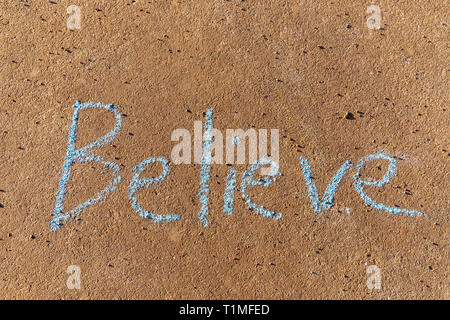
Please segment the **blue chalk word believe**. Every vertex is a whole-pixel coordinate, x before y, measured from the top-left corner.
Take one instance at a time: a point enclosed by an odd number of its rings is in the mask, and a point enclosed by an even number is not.
[[[121,182],[120,167],[117,163],[105,160],[100,156],[94,154],[92,149],[102,147],[111,142],[119,135],[122,125],[121,116],[116,106],[93,102],[81,103],[77,101],[73,108],[73,117],[69,135],[68,145],[58,189],[56,196],[56,202],[50,227],[52,231],[58,230],[67,219],[79,215],[86,209],[102,200],[106,200],[109,195],[117,189],[117,185]],[[366,194],[364,187],[381,187],[389,182],[396,174],[396,160],[382,153],[376,153],[362,158],[356,165],[357,171],[352,178],[355,189],[366,205],[396,215],[404,215],[412,217],[425,215],[417,210],[402,209],[378,203]],[[103,165],[104,171],[111,168],[113,177],[108,186],[102,190],[98,194],[69,211],[65,211],[64,202],[67,191],[66,187],[70,179],[72,166],[76,163],[96,162]],[[131,205],[137,214],[156,223],[177,221],[181,217],[177,214],[158,214],[144,210],[135,196],[139,189],[160,185],[170,173],[169,161],[163,157],[151,157],[134,166],[132,179],[128,187],[128,197]],[[277,220],[281,219],[283,213],[270,210],[261,205],[257,205],[251,198],[248,193],[249,186],[261,186],[268,187],[276,181],[280,174],[278,162],[262,158],[251,165],[243,174],[239,190],[249,209],[264,217],[271,218]],[[206,112],[202,151],[199,190],[198,194],[200,206],[198,214],[199,220],[206,228],[211,224],[208,218],[211,171],[213,134],[213,109],[209,108]],[[115,125],[109,133],[86,146],[76,150],[77,131],[79,111],[88,109],[103,109],[113,113],[116,119]],[[319,196],[310,165],[306,158],[300,157],[300,164],[313,211],[317,214],[329,210],[333,205],[335,193],[346,174],[353,165],[350,161],[346,161],[333,176],[322,197]],[[374,160],[385,160],[389,162],[388,169],[382,179],[373,181],[361,180],[361,171],[366,163]],[[234,199],[237,173],[236,169],[231,168],[227,174],[224,196],[224,214],[233,215]],[[139,178],[147,166],[158,162],[162,167],[162,173],[158,177],[148,178]],[[271,165],[271,171],[265,178],[255,179],[255,173],[264,165]],[[241,142],[236,140],[235,145]]]

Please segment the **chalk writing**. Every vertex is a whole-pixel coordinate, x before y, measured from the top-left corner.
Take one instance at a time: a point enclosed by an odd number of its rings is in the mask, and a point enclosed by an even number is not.
[[[262,185],[266,187],[273,183],[277,180],[276,176],[280,175],[278,163],[274,161],[264,158],[259,160],[248,169],[244,174],[242,180],[241,187],[242,197],[246,202],[248,206],[251,211],[255,210],[259,214],[265,217],[269,217],[277,220],[281,219],[282,215],[283,214],[268,210],[263,206],[257,206],[257,204],[252,201],[247,192],[248,185],[255,186]],[[262,178],[258,180],[253,179],[255,173],[261,166],[269,164],[273,167],[270,172],[266,178]]]
[[[152,213],[144,210],[138,203],[137,199],[135,196],[136,192],[143,187],[148,188],[154,184],[160,184],[167,176],[170,172],[169,161],[162,157],[154,158],[156,157],[152,157],[145,160],[136,166],[133,170],[134,174],[132,179],[128,188],[129,194],[129,198],[132,206],[135,210],[141,217],[153,220],[153,222],[158,223],[166,221],[169,222],[180,219],[180,215],[172,214],[164,215]],[[156,162],[160,162],[163,168],[163,171],[160,176],[157,177],[140,179],[141,173],[145,170],[146,166]]]
[[[372,206],[379,210],[384,210],[391,214],[397,214],[411,216],[423,216],[424,214],[416,210],[403,209],[395,207],[391,207],[384,204],[380,204],[376,202],[371,198],[364,192],[363,185],[370,186],[382,187],[385,183],[390,183],[392,177],[396,175],[396,160],[382,153],[373,154],[363,158],[357,163],[357,173],[353,176],[354,182],[354,186],[356,190],[360,196],[367,206]],[[360,173],[363,167],[365,162],[376,160],[378,160],[381,159],[389,161],[388,169],[382,179],[374,181],[365,181],[360,178],[361,174]]]
[[[90,150],[96,147],[101,147],[108,143],[113,141],[120,132],[122,123],[121,116],[116,106],[90,102],[81,104],[78,100],[73,107],[74,111],[69,134],[69,140],[62,173],[62,178],[60,179],[53,216],[50,226],[52,231],[56,231],[61,227],[62,223],[71,217],[81,214],[84,209],[102,200],[105,200],[110,193],[116,190],[116,186],[121,182],[121,176],[119,176],[120,168],[118,164],[114,162],[106,161],[101,157],[91,153]],[[102,164],[105,169],[112,169],[114,178],[111,181],[109,185],[95,196],[66,213],[64,213],[64,202],[66,194],[66,187],[71,175],[71,166],[77,162],[83,163],[88,162],[97,162]],[[88,145],[77,150],[76,148],[77,130],[79,111],[87,109],[103,109],[113,112],[116,118],[116,122],[112,131]]]
[[[233,168],[229,170],[227,174],[226,185],[224,196],[224,212],[230,215],[233,213],[234,199],[234,192],[236,181],[236,170]]]
[[[92,153],[91,149],[102,147],[106,144],[111,142],[119,135],[122,124],[121,116],[116,106],[90,102],[84,103],[77,101],[73,108],[73,117],[70,129],[68,145],[58,189],[56,196],[56,202],[50,227],[52,231],[58,230],[66,220],[82,213],[86,208],[106,199],[110,193],[114,192],[121,181],[120,168],[117,163],[105,160],[101,157]],[[364,187],[381,187],[389,182],[397,173],[396,160],[382,153],[367,155],[359,160],[356,166],[357,172],[352,178],[355,189],[366,205],[393,214],[404,215],[412,217],[423,216],[422,212],[385,205],[377,202],[366,194]],[[102,190],[95,196],[80,204],[70,211],[65,212],[64,202],[67,191],[66,187],[70,179],[72,167],[76,162],[97,162],[103,165],[104,169],[112,169],[113,177],[108,186]],[[156,223],[165,222],[172,222],[181,218],[179,214],[158,214],[144,210],[138,202],[136,194],[139,189],[161,184],[166,178],[170,172],[169,160],[163,157],[151,157],[134,166],[132,179],[128,187],[128,198],[133,209],[142,217],[151,220]],[[251,211],[255,211],[259,215],[277,220],[281,219],[283,213],[269,210],[263,206],[258,205],[249,197],[248,186],[262,186],[267,187],[277,181],[277,177],[281,175],[278,161],[274,161],[264,157],[252,164],[243,174],[240,189],[243,199]],[[77,131],[79,111],[86,109],[104,109],[113,113],[116,119],[114,127],[109,133],[86,146],[76,150]],[[213,108],[206,110],[205,126],[201,156],[201,166],[199,190],[198,194],[200,205],[198,216],[205,227],[209,226],[210,222],[207,217],[209,213],[209,182],[211,178],[212,148],[214,132],[213,125]],[[334,201],[334,196],[345,175],[353,165],[350,161],[345,161],[332,178],[320,199],[309,162],[306,158],[300,157],[300,163],[312,208],[315,213],[320,213],[330,209]],[[376,160],[385,160],[389,162],[388,168],[382,179],[371,181],[361,180],[361,174],[364,164]],[[224,192],[224,213],[233,214],[234,200],[237,173],[236,169],[232,168],[227,173],[226,184]],[[143,179],[139,177],[147,166],[158,162],[162,167],[162,173],[157,177]],[[270,164],[270,170],[269,174],[263,174],[263,169]],[[259,169],[263,178],[255,179],[255,174]],[[233,139],[234,144],[240,143],[237,139]]]
[[[212,136],[213,122],[212,118],[213,112],[213,108],[207,109],[206,114],[205,126],[204,141],[202,150],[201,169],[201,176],[199,192],[199,198],[201,206],[199,213],[199,217],[206,227],[210,224],[206,216],[208,215],[209,205],[209,185],[211,165],[211,150]]]
[[[320,201],[317,190],[308,160],[306,158],[300,157],[300,161],[303,171],[304,178],[307,185],[308,192],[312,205],[312,207],[315,213],[319,213],[325,210],[330,209],[334,200],[334,195],[338,187],[348,169],[353,165],[349,160],[344,163],[333,177],[332,180],[327,187],[325,193]]]

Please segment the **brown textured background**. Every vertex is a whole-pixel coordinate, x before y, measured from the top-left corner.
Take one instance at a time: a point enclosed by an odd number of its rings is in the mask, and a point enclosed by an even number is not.
[[[449,129],[447,68],[448,64],[448,2],[444,0],[424,1],[236,1],[86,1],[2,0],[0,7],[0,233],[0,298],[160,298],[224,299],[263,298],[286,299],[336,298],[390,299],[409,298],[448,298]],[[175,128],[188,128],[192,133],[194,120],[202,120],[206,107],[214,107],[215,128],[280,128],[280,166],[284,176],[268,189],[259,187],[251,191],[257,202],[284,214],[280,221],[260,217],[249,211],[237,192],[234,215],[226,216],[222,211],[226,165],[212,166],[210,228],[204,228],[197,219],[200,165],[172,166],[171,174],[160,188],[140,191],[139,198],[144,208],[161,213],[181,213],[181,221],[158,226],[139,217],[128,204],[127,191],[133,166],[152,155],[169,158],[173,144],[169,136]],[[112,144],[97,151],[108,160],[121,159],[123,182],[108,200],[87,209],[78,220],[70,220],[59,232],[51,233],[49,227],[67,144],[67,136],[72,117],[72,106],[76,100],[117,104],[124,116],[121,134]],[[380,151],[400,157],[397,177],[382,189],[367,189],[370,196],[382,203],[425,212],[428,218],[393,216],[366,206],[353,188],[351,176],[356,168],[346,175],[335,197],[335,206],[324,215],[313,214],[298,160],[300,156],[309,158],[320,194],[345,159],[355,163],[363,156]],[[65,206],[69,208],[87,199],[109,181],[110,174],[103,175],[86,165],[75,165]],[[111,130],[113,120],[110,114],[92,111],[81,113],[78,147]],[[382,270],[382,290],[369,290],[366,286],[366,265],[377,264]],[[368,30],[366,8],[373,3],[382,7],[382,30]],[[82,273],[81,291],[66,289],[67,266],[80,265]],[[81,30],[66,29],[67,7],[72,4],[80,6],[82,14]],[[373,163],[366,173],[379,178],[386,169],[386,162],[379,171]],[[344,119],[348,112],[354,113],[356,120]],[[158,174],[159,169],[145,171],[147,176]],[[239,179],[246,166],[237,166]]]

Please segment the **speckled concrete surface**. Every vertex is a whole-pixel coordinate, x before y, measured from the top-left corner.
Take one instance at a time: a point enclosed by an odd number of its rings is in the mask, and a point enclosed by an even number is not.
[[[252,1],[87,1],[1,0],[0,11],[0,298],[103,299],[321,299],[377,299],[448,298],[449,130],[448,95],[448,1]],[[280,132],[280,169],[283,174],[270,188],[252,187],[251,193],[256,202],[284,214],[281,220],[267,219],[250,211],[237,190],[233,216],[223,214],[223,195],[228,165],[212,165],[208,229],[198,221],[200,165],[172,165],[170,174],[161,186],[140,191],[139,200],[146,209],[163,214],[180,213],[181,220],[160,226],[138,216],[130,205],[127,188],[135,165],[152,155],[169,158],[174,144],[169,138],[176,127],[193,131],[194,120],[204,120],[204,111],[214,109],[214,128],[278,128]],[[116,104],[124,118],[120,136],[95,153],[121,165],[122,182],[107,200],[88,208],[78,219],[71,219],[56,233],[49,229],[66,150],[75,100]],[[382,152],[397,158],[397,176],[382,188],[367,188],[367,193],[378,202],[424,212],[426,217],[395,216],[365,205],[353,186],[354,166],[339,185],[332,208],[321,215],[313,212],[298,157],[308,158],[320,195],[334,174],[347,159],[354,163],[366,155]],[[90,198],[110,182],[111,174],[84,164],[74,164],[65,204],[68,209]],[[108,112],[88,111],[80,114],[78,148],[110,131],[115,121]],[[374,3],[381,8],[381,29],[368,29],[366,8]],[[66,285],[69,265],[79,265],[81,272],[81,290],[69,290]],[[66,25],[69,5],[78,5],[81,11],[81,29],[69,30]],[[370,264],[381,269],[381,289],[369,289],[366,284]],[[385,161],[368,166],[364,176],[380,178],[388,167]],[[239,180],[248,165],[235,165]],[[158,166],[145,172],[145,177],[159,175]]]

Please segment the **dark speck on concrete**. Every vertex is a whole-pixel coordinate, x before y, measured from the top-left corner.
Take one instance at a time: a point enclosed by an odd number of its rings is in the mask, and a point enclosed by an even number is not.
[[[345,115],[345,119],[350,120],[355,120],[355,118],[353,114],[354,113],[348,112],[346,116]]]

